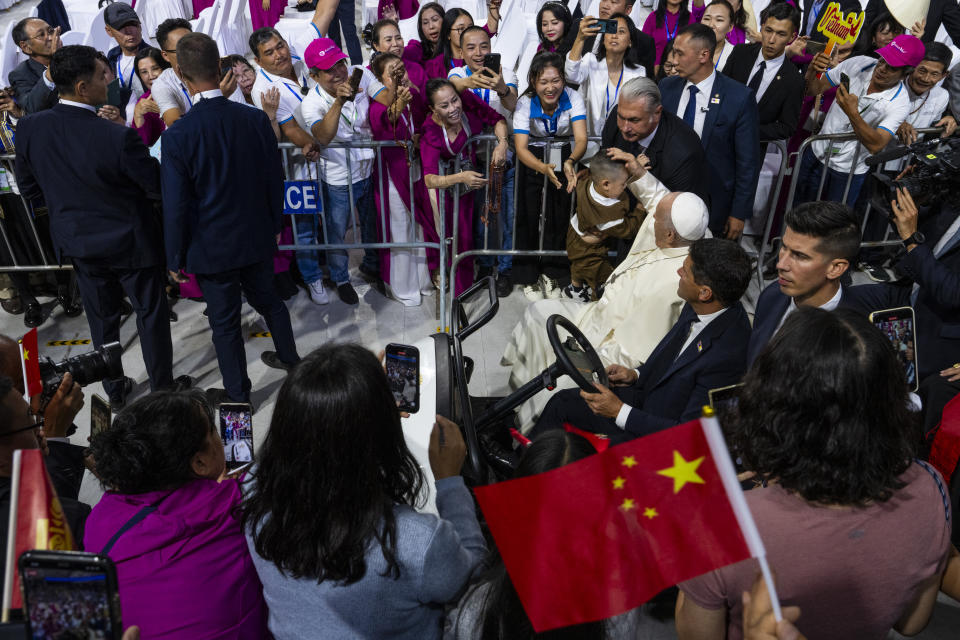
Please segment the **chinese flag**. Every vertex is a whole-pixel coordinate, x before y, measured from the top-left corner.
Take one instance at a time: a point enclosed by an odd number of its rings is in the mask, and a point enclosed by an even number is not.
[[[25,387],[28,397],[31,397],[42,392],[42,380],[39,367],[38,333],[36,328],[33,328],[22,337],[20,341],[21,349],[23,360],[23,371]]]
[[[475,489],[475,493],[513,583],[535,630],[540,631],[607,618],[637,607],[668,586],[764,552],[715,418],[704,418],[628,442],[550,472]]]
[[[945,480],[949,483],[960,459],[960,394],[946,404],[943,410],[941,420],[936,430],[931,447],[929,461],[941,474]]]
[[[11,491],[10,518],[8,533],[8,544],[14,543],[14,567],[8,566],[6,580],[14,579],[9,608],[15,609],[21,607],[21,597],[16,560],[24,551],[36,549],[47,550],[75,550],[76,546],[60,502],[45,468],[42,450],[15,450]]]

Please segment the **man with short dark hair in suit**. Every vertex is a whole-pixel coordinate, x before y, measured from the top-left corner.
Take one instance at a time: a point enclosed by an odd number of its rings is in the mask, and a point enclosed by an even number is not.
[[[829,311],[841,307],[860,307],[856,295],[841,285],[840,279],[856,259],[860,242],[860,227],[857,218],[851,209],[842,203],[823,201],[803,203],[786,213],[786,223],[777,264],[778,280],[764,289],[757,302],[752,332],[747,353],[748,367],[779,329],[787,316],[801,306],[818,307]]]
[[[16,155],[17,178],[24,197],[32,199],[43,195],[49,209],[51,237],[59,259],[67,258],[73,263],[95,348],[119,340],[121,301],[125,293],[136,311],[139,340],[152,390],[190,385],[187,375],[175,382],[172,375],[172,354],[159,219],[154,206],[161,196],[159,168],[134,130],[97,117],[96,106],[106,102],[108,68],[94,48],[77,45],[64,47],[53,55],[50,70],[60,96],[60,102],[51,109],[25,117],[18,124]],[[116,408],[122,407],[132,387],[132,379],[104,380],[103,386]]]
[[[716,35],[710,27],[697,23],[683,28],[674,40],[673,51],[679,75],[663,79],[660,84],[664,107],[679,116],[699,134],[710,167],[704,176],[710,196],[710,229],[714,234],[737,240],[742,233],[746,219],[750,217],[761,163],[758,144],[757,105],[752,92],[741,84],[715,71],[712,58],[716,45]]]
[[[251,306],[265,318],[277,352],[263,352],[260,357],[267,366],[287,370],[299,361],[288,311],[274,287],[272,262],[282,224],[283,176],[280,154],[267,114],[226,99],[220,90],[219,55],[216,43],[206,34],[192,33],[181,36],[176,47],[180,75],[192,97],[193,107],[166,130],[161,140],[164,222],[168,269],[175,273],[182,269],[195,275],[205,298],[217,357],[225,389],[208,390],[212,401],[250,402],[251,381],[248,376],[240,319],[243,293]]]
[[[681,269],[677,294],[686,302],[677,321],[638,370],[614,364],[606,368],[613,389],[596,384],[597,392],[569,389],[557,392],[549,401],[531,433],[531,437],[543,430],[562,427],[565,421],[580,429],[605,434],[617,443],[649,434],[698,417],[711,389],[732,385],[740,381],[746,369],[746,348],[751,329],[747,315],[740,301],[751,279],[750,260],[743,249],[730,240],[710,238],[694,241]]]
[[[60,38],[59,29],[50,26],[42,19],[29,17],[17,22],[12,31],[12,37],[14,42],[28,58],[9,73],[9,80],[14,92],[14,97],[21,108],[28,114],[53,107],[57,100],[57,91],[49,69],[52,56],[62,45]]]
[[[724,74],[753,90],[758,107],[758,128],[760,141],[786,140],[793,136],[798,127],[804,88],[803,74],[786,56],[786,46],[797,36],[801,17],[795,7],[786,3],[777,3],[769,6],[760,13],[760,42],[735,46],[723,70]],[[764,145],[762,161],[748,234],[758,235],[763,232],[770,204],[771,187],[779,172],[781,155],[777,147]]]
[[[607,118],[602,133],[602,148],[616,147],[635,156],[643,153],[650,161],[649,171],[670,191],[689,192],[697,194],[709,205],[703,179],[706,168],[703,149],[695,132],[674,114],[662,108],[660,92],[654,81],[648,78],[635,78],[625,83],[621,89],[617,104]]]

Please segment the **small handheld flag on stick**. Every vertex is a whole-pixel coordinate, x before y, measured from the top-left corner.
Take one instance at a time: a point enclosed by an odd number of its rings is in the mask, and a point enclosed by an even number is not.
[[[22,372],[24,381],[25,397],[29,403],[30,397],[40,393],[43,387],[39,364],[38,333],[36,328],[33,328],[20,339],[19,344],[22,366]]]
[[[778,621],[781,614],[762,543],[745,500],[717,421],[710,410],[706,417],[617,446],[550,472],[475,489],[475,493],[518,595],[536,632],[612,617],[638,606],[665,588],[717,568],[752,557],[760,559]]]

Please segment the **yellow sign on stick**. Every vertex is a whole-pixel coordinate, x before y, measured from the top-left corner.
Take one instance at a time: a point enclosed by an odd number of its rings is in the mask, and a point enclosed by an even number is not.
[[[817,29],[828,40],[824,53],[830,56],[835,46],[856,42],[865,20],[865,13],[850,12],[845,17],[838,2],[831,2],[827,6],[819,21]]]

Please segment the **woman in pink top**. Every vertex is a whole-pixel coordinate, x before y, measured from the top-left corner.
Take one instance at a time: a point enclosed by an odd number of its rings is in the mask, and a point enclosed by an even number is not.
[[[382,147],[381,162],[374,166],[374,176],[377,186],[374,192],[378,215],[379,242],[411,242],[422,241],[439,242],[432,220],[419,166],[408,164],[408,148],[419,140],[418,128],[426,116],[426,108],[423,96],[408,76],[402,60],[393,53],[382,53],[374,59],[371,68],[376,78],[382,82],[391,106],[387,107],[377,101],[370,101],[369,121],[374,140],[397,141],[408,147]],[[419,249],[386,249],[380,251],[380,273],[392,296],[406,306],[420,305],[422,295],[431,292],[430,270],[439,268],[438,252]],[[403,74],[398,87],[394,78],[397,73]]]
[[[445,217],[447,235],[453,232],[453,215],[457,216],[458,226],[455,249],[458,254],[473,248],[474,190],[486,185],[486,168],[479,165],[475,145],[466,146],[470,137],[483,133],[485,127],[492,127],[499,141],[493,151],[491,161],[495,163],[505,162],[508,147],[507,140],[508,131],[505,119],[469,90],[458,94],[453,85],[445,79],[431,79],[427,85],[427,104],[431,114],[424,123],[420,150],[425,184],[428,190],[429,200],[435,230],[439,230],[441,211]],[[460,262],[455,277],[455,295],[459,294],[473,283],[473,260],[468,258]],[[459,173],[451,163],[446,175],[441,175],[440,162],[449,162],[458,158],[461,164]],[[459,206],[454,214],[454,191],[451,187],[460,189]],[[444,205],[441,209],[441,189]]]
[[[153,82],[170,65],[162,56],[160,50],[152,47],[143,49],[138,53],[134,61],[134,67],[145,91],[135,105],[133,117],[133,127],[140,136],[146,146],[150,147],[159,139],[161,134],[166,128],[159,112],[159,106],[151,97],[151,90]]]
[[[435,57],[439,53],[440,32],[445,11],[442,5],[436,2],[431,2],[422,6],[419,12],[418,29],[419,40],[412,40],[407,43],[402,56],[404,60],[423,65],[429,60]]]
[[[656,50],[656,64],[660,66],[663,50],[667,43],[675,38],[680,29],[693,21],[686,0],[667,0],[661,2],[655,11],[648,15],[641,30],[654,38]]]
[[[442,20],[437,51],[434,58],[428,60],[424,66],[428,78],[446,78],[449,71],[457,67],[465,66],[460,44],[461,36],[466,29],[474,24],[471,14],[462,8],[451,8],[445,12]],[[492,11],[488,15],[488,23],[482,28],[492,37],[496,34],[499,23],[499,15]]]
[[[242,498],[236,478],[225,478],[225,452],[211,409],[201,391],[195,390],[180,392],[156,392],[138,400],[119,413],[112,426],[91,438],[91,450],[101,482],[109,489],[87,519],[84,536],[84,549],[109,556],[116,565],[124,624],[139,626],[143,638],[258,640],[267,637],[267,611],[260,584],[235,512]]]
[[[563,41],[572,24],[572,17],[566,5],[559,2],[548,2],[541,7],[537,17],[536,29],[540,40],[537,51],[560,52]]]
[[[398,25],[394,20],[384,19],[373,24],[369,45],[377,53],[388,53],[401,58],[404,56],[404,42]],[[403,59],[409,81],[420,90],[421,99],[425,91],[427,79],[426,72],[420,64],[411,60]],[[367,67],[372,69],[372,64]]]

